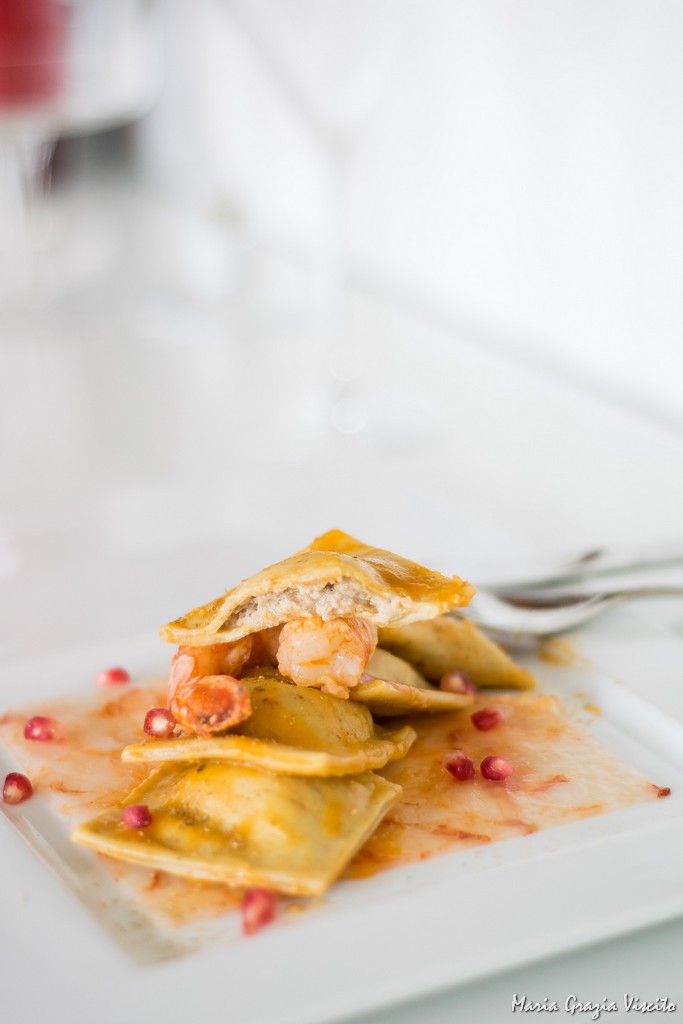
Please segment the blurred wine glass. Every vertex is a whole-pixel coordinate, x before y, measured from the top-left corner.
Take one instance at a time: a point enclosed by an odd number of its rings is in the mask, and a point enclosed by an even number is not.
[[[0,298],[7,307],[25,306],[40,297],[32,222],[36,204],[48,184],[46,172],[53,146],[58,137],[107,129],[136,119],[149,108],[159,89],[161,61],[154,3],[150,0],[2,0],[0,7],[0,224]]]
[[[363,353],[348,325],[346,295],[345,224],[347,215],[350,169],[360,139],[398,69],[403,46],[409,37],[410,16],[418,9],[414,0],[226,0],[235,18],[254,43],[270,71],[320,145],[324,163],[326,194],[325,223],[314,267],[312,296],[318,312],[318,335],[324,351],[323,392],[326,419],[335,431],[345,434],[363,433],[369,426],[369,411],[358,387],[363,373]]]
[[[53,502],[78,487],[87,488],[87,471],[94,464],[85,439],[89,437],[88,403],[81,352],[77,350],[78,325],[66,296],[83,284],[82,265],[97,266],[102,234],[92,230],[86,252],[80,251],[76,265],[74,218],[55,216],[58,190],[51,190],[51,157],[57,140],[68,135],[83,135],[127,124],[144,114],[158,94],[161,77],[161,43],[157,21],[157,5],[151,0],[0,0],[0,429],[3,483],[0,505],[0,577],[12,575],[31,553],[31,542],[19,540],[25,510],[36,507],[36,494],[50,492]],[[96,220],[105,204],[92,204],[87,212]]]

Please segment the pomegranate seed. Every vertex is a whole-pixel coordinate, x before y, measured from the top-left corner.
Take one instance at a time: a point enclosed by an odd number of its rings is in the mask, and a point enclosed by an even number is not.
[[[243,934],[252,935],[271,922],[275,916],[277,904],[274,893],[264,888],[255,887],[250,889],[245,893],[242,904],[242,918]]]
[[[456,670],[452,670],[445,673],[441,678],[439,682],[440,689],[448,692],[460,694],[472,694],[477,692],[477,687],[472,681],[466,673]]]
[[[35,716],[26,722],[24,729],[24,737],[28,740],[43,742],[49,742],[55,740],[60,740],[64,738],[64,728],[61,722],[54,718],[42,716]]]
[[[475,777],[475,769],[473,761],[461,750],[458,750],[447,753],[442,760],[443,767],[451,776],[459,781],[466,781]]]
[[[104,687],[114,685],[127,684],[130,680],[130,675],[127,670],[121,667],[114,667],[98,672],[94,678],[94,681],[97,686]]]
[[[168,738],[173,735],[176,727],[176,722],[169,710],[162,708],[152,708],[146,714],[144,722],[144,732],[149,735],[158,738]]]
[[[490,755],[483,759],[480,766],[481,775],[485,778],[494,781],[504,780],[513,774],[514,770],[513,766],[505,759],[499,756]]]
[[[144,805],[130,805],[124,808],[122,815],[123,822],[128,828],[135,829],[140,829],[148,827],[152,821],[152,816],[148,806]]]
[[[23,774],[16,772],[12,772],[7,775],[3,787],[3,801],[9,804],[18,804],[30,798],[33,792],[33,788],[29,779]]]
[[[505,716],[500,709],[492,707],[485,707],[475,712],[470,716],[473,723],[476,728],[481,731],[488,731],[496,727],[503,721]]]

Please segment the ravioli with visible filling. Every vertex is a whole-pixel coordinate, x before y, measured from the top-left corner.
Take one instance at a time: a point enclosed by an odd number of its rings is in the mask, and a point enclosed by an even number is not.
[[[161,631],[162,639],[180,644],[171,666],[168,704],[174,719],[187,731],[202,735],[219,734],[247,719],[251,712],[248,694],[239,680],[266,666],[274,666],[297,686],[317,688],[330,695],[346,700],[359,683],[377,643],[379,626],[426,620],[468,603],[475,589],[457,576],[450,578],[388,551],[368,545],[339,530],[331,530],[298,553],[256,574],[215,600],[166,625]],[[424,698],[408,706],[428,709],[433,703]],[[440,706],[453,708],[454,704],[439,698]]]
[[[389,626],[379,630],[379,644],[407,661],[429,680],[437,680],[448,671],[455,669],[463,671],[479,686],[506,687],[527,689],[535,687],[535,679],[529,671],[514,663],[504,650],[481,633],[473,622],[446,615],[425,621]]]
[[[126,747],[121,755],[125,761],[194,761],[208,759],[258,767],[277,773],[310,776],[328,776],[356,773],[382,767],[390,761],[403,757],[417,736],[411,727],[388,730],[375,725],[368,709],[353,702],[340,700],[313,689],[298,687],[272,674],[241,680],[250,693],[252,713],[235,731],[212,736],[189,736],[166,740],[151,740]]]
[[[161,631],[162,638],[168,642],[197,646],[233,641],[245,636],[298,618],[318,616],[322,619],[360,617],[373,624],[406,623],[436,616],[449,609],[466,605],[474,594],[474,587],[456,576],[450,578],[393,553],[365,544],[340,530],[332,530],[321,536],[300,552],[263,570],[215,600],[194,610],[165,626]]]
[[[391,806],[399,800],[401,787],[369,772],[340,778],[306,778],[278,775],[245,767],[206,761],[200,765],[164,766],[150,776],[119,805],[100,816],[77,827],[72,838],[97,852],[197,880],[217,881],[237,887],[263,886],[288,895],[319,895],[330,886]],[[123,807],[143,803],[150,808],[152,823],[142,830],[128,829],[122,822]]]

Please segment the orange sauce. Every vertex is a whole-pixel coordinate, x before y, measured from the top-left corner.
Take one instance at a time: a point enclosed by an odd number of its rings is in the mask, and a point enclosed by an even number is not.
[[[0,715],[0,738],[14,753],[38,794],[69,820],[69,828],[113,806],[150,773],[149,765],[123,762],[119,754],[126,744],[146,738],[142,726],[146,712],[150,707],[166,706],[166,679],[158,679],[139,686],[113,687],[86,697],[46,701]],[[159,913],[174,925],[218,915],[238,907],[241,900],[228,886],[217,884],[189,881],[177,876],[93,853],[116,881],[130,891],[142,907]],[[24,723],[35,714],[55,717],[65,726],[66,739],[58,742],[36,742],[23,739]]]
[[[551,637],[543,640],[538,646],[537,653],[540,660],[548,664],[560,666],[587,665],[587,660],[579,654],[574,644],[563,637]]]
[[[668,790],[655,786],[621,763],[592,736],[571,722],[553,696],[525,693],[513,696],[491,693],[477,696],[474,706],[464,711],[403,718],[419,735],[407,756],[388,765],[379,773],[403,786],[403,796],[349,865],[345,878],[367,877],[385,869],[425,859],[448,851],[482,845],[667,795]],[[151,707],[165,705],[166,680],[156,679],[79,698],[47,701],[0,715],[0,739],[13,751],[37,792],[67,819],[70,827],[113,806],[149,773],[149,765],[121,762],[120,751],[126,744],[142,739],[144,714]],[[193,881],[98,855],[116,880],[130,889],[141,906],[160,913],[172,924],[182,924],[237,908],[240,897],[227,886]],[[514,765],[514,774],[504,781],[488,781],[478,773],[469,782],[456,782],[441,766],[445,752],[462,748],[477,766],[489,753],[504,757]],[[36,713],[57,718],[65,726],[65,740],[42,743],[23,739],[24,722]],[[502,709],[505,721],[487,732],[477,731],[470,718],[471,712],[486,705]],[[326,826],[333,832],[344,828],[338,813],[330,807]],[[299,910],[307,901],[297,901],[290,906]]]
[[[659,788],[641,777],[604,748],[597,739],[571,722],[556,699],[547,695],[525,693],[514,696],[490,693],[478,696],[473,707],[463,711],[409,719],[419,738],[404,758],[388,765],[379,773],[403,786],[403,799],[393,808],[348,867],[346,877],[365,877],[385,869],[421,860],[455,849],[467,849],[658,798]],[[461,748],[477,765],[488,755],[502,756],[514,766],[514,774],[504,781],[488,781],[477,772],[472,780],[457,782],[442,767],[444,752]],[[501,708],[506,719],[490,731],[478,731],[471,721],[471,712],[483,706]]]

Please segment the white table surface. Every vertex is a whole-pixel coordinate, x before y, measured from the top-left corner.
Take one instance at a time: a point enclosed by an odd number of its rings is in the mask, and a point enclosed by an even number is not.
[[[526,366],[513,365],[423,322],[369,300],[357,301],[352,327],[367,356],[360,396],[373,416],[368,434],[335,439],[315,416],[321,359],[282,288],[280,298],[261,312],[191,320],[185,335],[174,317],[148,320],[144,329],[90,316],[27,333],[23,326],[7,331],[0,355],[0,422],[10,437],[0,512],[0,592],[4,609],[0,642],[4,663],[148,631],[334,525],[478,581],[538,567],[599,543],[622,544],[683,536],[683,436],[611,405]],[[538,1000],[622,998],[625,991],[649,999],[667,996],[682,1005],[683,922],[677,921],[405,1005],[358,1017],[366,1024],[437,1024],[462,1020],[496,1024],[510,1018],[513,992]],[[623,635],[623,615],[629,616],[631,643],[621,644],[621,663],[603,666],[683,722],[683,606],[667,602],[637,611],[612,612],[581,637],[582,650],[597,660],[611,629]],[[671,672],[652,680],[647,669],[647,645],[672,645]],[[36,935],[5,920],[0,938],[31,951]],[[72,1024],[91,1024],[73,1001]],[[0,879],[0,904],[9,909],[7,879]],[[454,957],[464,937],[453,919]],[[550,1019],[571,1020],[562,1010]]]

